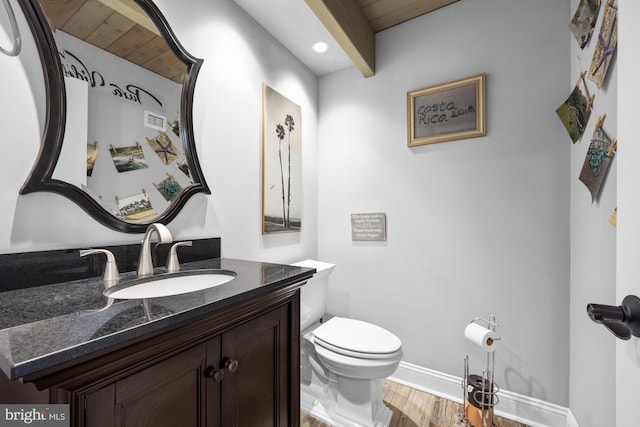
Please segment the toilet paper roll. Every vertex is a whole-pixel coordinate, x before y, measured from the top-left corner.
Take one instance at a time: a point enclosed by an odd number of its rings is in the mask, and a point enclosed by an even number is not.
[[[496,340],[495,333],[491,330],[484,327],[476,323],[470,323],[465,329],[464,334],[466,339],[475,344],[481,347],[484,351],[489,352],[495,351],[496,344]]]

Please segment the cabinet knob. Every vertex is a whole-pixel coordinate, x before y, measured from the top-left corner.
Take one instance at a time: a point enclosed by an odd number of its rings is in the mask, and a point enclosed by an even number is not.
[[[232,373],[234,372],[238,369],[239,361],[226,358],[225,357],[224,364],[224,368],[228,370],[228,371]]]
[[[216,382],[220,382],[223,380],[224,376],[225,373],[223,369],[220,369],[216,370],[213,366],[209,366],[206,373],[205,374],[207,377],[212,379]]]

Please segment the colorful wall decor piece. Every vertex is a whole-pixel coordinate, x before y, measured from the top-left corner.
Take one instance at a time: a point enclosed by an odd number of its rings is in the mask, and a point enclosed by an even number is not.
[[[190,180],[191,178],[191,176],[189,171],[189,167],[187,163],[185,162],[178,162],[177,164],[180,171],[184,173]]]
[[[146,160],[140,144],[137,142],[135,146],[119,147],[115,148],[112,144],[110,150],[114,164],[119,173],[126,172],[146,168],[148,168],[148,164]]]
[[[147,193],[146,190],[142,190],[142,193],[123,198],[116,197],[116,202],[120,216],[125,221],[135,223],[139,223],[148,222],[157,216],[157,215],[152,206]]]
[[[88,177],[92,176],[93,171],[97,157],[98,153],[98,148],[99,144],[97,140],[94,144],[87,143],[87,175]]]
[[[169,122],[168,125],[176,136],[180,137],[180,124],[179,119],[176,118],[173,122]]]
[[[302,189],[301,148],[302,141],[301,134],[301,107],[265,84],[263,84],[263,207],[262,211],[263,223],[263,234],[287,232],[299,232],[302,224]]]
[[[617,207],[616,207],[611,214],[608,221],[613,227],[617,227]]]
[[[556,112],[566,129],[573,143],[577,142],[583,134],[589,119],[591,113],[591,109],[595,96],[589,97],[584,79],[585,72],[583,71],[580,75],[574,89],[565,102],[557,108]]]
[[[177,182],[173,176],[167,174],[167,178],[166,178],[158,184],[154,183],[155,187],[165,199],[165,200],[170,201],[176,198],[180,194],[183,189],[181,185]]]
[[[616,139],[612,140],[606,135],[602,129],[602,125],[606,116],[599,118],[580,174],[579,179],[588,189],[592,197],[592,204],[597,198],[602,184],[606,176],[611,161],[616,152],[617,144]]]
[[[617,44],[617,10],[612,5],[612,0],[609,0],[605,12],[600,32],[589,71],[588,78],[594,82],[600,89],[606,76],[607,71]]]
[[[571,31],[582,49],[589,43],[598,17],[600,6],[600,0],[581,0],[575,13],[569,25]]]
[[[156,137],[152,138],[146,138],[149,144],[166,166],[171,163],[179,157],[179,151],[175,147],[166,132],[160,131]]]

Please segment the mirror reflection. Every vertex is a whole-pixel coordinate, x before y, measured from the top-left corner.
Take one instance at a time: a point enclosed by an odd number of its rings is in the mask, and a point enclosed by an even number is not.
[[[208,190],[197,164],[189,120],[193,87],[193,67],[200,64],[184,52],[165,22],[149,0],[34,0],[39,3],[51,31],[61,69],[66,107],[63,140],[59,147],[59,157],[51,169],[51,179],[73,186],[92,201],[80,205],[91,214],[94,206],[101,210],[97,217],[113,216],[106,225],[125,231],[140,231],[134,226],[172,219],[191,192]],[[38,159],[44,163],[51,159]]]

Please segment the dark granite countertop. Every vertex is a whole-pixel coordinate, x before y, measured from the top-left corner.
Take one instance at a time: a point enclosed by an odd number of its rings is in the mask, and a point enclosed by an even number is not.
[[[238,274],[232,281],[213,288],[174,296],[149,299],[151,320],[146,317],[140,300],[121,300],[104,309],[107,299],[102,293],[104,289],[102,281],[95,278],[9,291],[0,292],[0,367],[9,378],[16,379],[38,371],[155,331],[167,330],[227,306],[309,278],[315,273],[314,269],[277,264],[221,258],[182,264],[182,270],[205,269],[219,269],[232,271]],[[121,283],[135,279],[135,272],[121,274]],[[156,273],[163,273],[165,268],[157,268]]]

